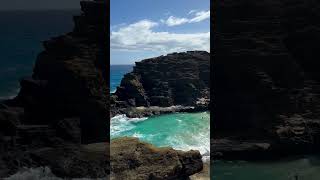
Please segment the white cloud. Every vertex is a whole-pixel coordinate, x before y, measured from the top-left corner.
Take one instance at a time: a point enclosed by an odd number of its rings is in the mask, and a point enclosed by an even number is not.
[[[110,26],[110,30],[113,31],[115,29],[122,27],[126,25],[126,23],[123,23],[119,24]]]
[[[160,52],[163,54],[167,53],[191,50],[203,50],[210,51],[210,32],[200,33],[182,33],[158,32],[154,31],[154,27],[158,26],[158,23],[148,20],[142,20],[135,23],[120,28],[116,31],[112,31],[110,38],[111,45],[111,49],[115,50],[126,51],[149,51]]]
[[[200,22],[202,21],[210,18],[210,10],[206,11],[200,11],[195,13],[195,17],[191,19],[190,20],[189,22],[191,23],[196,22]]]
[[[172,16],[171,16],[166,20],[161,20],[161,22],[167,24],[169,26],[174,26],[184,24],[190,21],[188,20],[190,19],[183,18],[179,18]]]
[[[188,14],[193,14],[194,13],[199,11],[197,10],[190,10]]]
[[[191,14],[195,17],[189,18],[182,18],[171,16],[166,20],[162,20],[160,21],[168,26],[175,26],[184,24],[189,23],[193,23],[200,22],[202,21],[210,18],[210,10],[206,11],[202,11],[192,10],[187,14]]]

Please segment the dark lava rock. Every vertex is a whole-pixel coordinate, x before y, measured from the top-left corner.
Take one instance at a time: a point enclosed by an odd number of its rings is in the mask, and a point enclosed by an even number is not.
[[[24,109],[24,118],[20,123],[30,125],[48,125],[54,128],[59,128],[59,133],[64,128],[68,127],[76,129],[80,127],[79,131],[81,138],[81,143],[106,142],[109,138],[106,130],[108,127],[106,121],[108,118],[108,105],[109,99],[105,74],[106,64],[105,53],[106,33],[104,26],[107,20],[107,16],[102,16],[107,5],[104,1],[83,1],[81,4],[83,13],[75,18],[75,27],[73,31],[64,35],[53,38],[43,43],[44,51],[40,53],[36,61],[32,77],[28,78],[23,78],[20,83],[21,89],[17,97],[10,101],[5,101],[6,105],[13,107],[20,107]],[[66,119],[78,119],[79,123],[60,122]],[[70,130],[69,135],[75,136],[79,136],[74,130]],[[99,18],[93,18],[98,14]]]
[[[110,179],[119,179],[134,180],[157,179],[186,179],[190,176],[201,171],[203,168],[203,163],[199,151],[187,151],[189,152],[178,151],[171,148],[157,148],[150,144],[139,141],[137,138],[119,138],[111,141],[111,148],[110,146],[111,158],[110,160],[111,164],[111,174]]]
[[[318,70],[319,64],[319,50],[320,24],[318,20],[320,3],[312,0],[283,0],[277,1],[273,0],[259,1],[252,0],[240,1],[225,0],[216,2],[214,9],[215,14],[214,24],[215,30],[214,37],[214,62],[212,74],[213,86],[213,131],[212,135],[213,141],[213,154],[223,154],[227,157],[247,158],[247,154],[267,152],[273,155],[287,155],[291,154],[317,152],[320,144],[319,138],[320,134],[320,75]],[[259,148],[254,144],[267,143],[271,146],[267,149]],[[233,143],[220,143],[228,141]]]
[[[0,109],[0,134],[4,135],[5,136],[15,136],[17,127],[21,122],[23,119],[24,110],[21,108],[7,108],[5,109]]]
[[[198,106],[199,99],[210,99],[210,55],[208,52],[200,51],[187,51],[189,52],[167,54],[169,55],[144,60],[137,62],[132,72],[125,75],[116,91],[111,98],[111,116],[121,113],[129,111],[128,107],[137,107],[141,106],[146,107],[152,106],[167,107],[176,105],[191,106]],[[201,101],[206,103],[202,105],[208,109],[208,101]]]
[[[34,67],[32,77],[22,79],[20,83],[21,87],[20,91],[16,98],[0,102],[0,179],[16,172],[23,167],[49,166],[60,177],[106,177],[109,173],[108,152],[104,149],[97,152],[81,144],[101,142],[106,143],[109,139],[108,130],[108,105],[109,101],[106,75],[107,59],[107,25],[108,18],[106,12],[107,4],[104,0],[81,1],[82,13],[74,18],[75,26],[72,32],[48,40],[43,43],[44,51],[39,54]]]
[[[96,143],[87,145],[77,146],[65,144],[63,147],[38,149],[34,151],[30,152],[30,155],[35,162],[36,160],[39,165],[45,165],[49,167],[55,175],[59,177],[70,178],[106,178],[109,173],[109,158],[107,153],[109,146],[107,146],[107,143]]]
[[[80,119],[78,118],[71,118],[67,119],[64,119],[60,121],[57,123],[55,128],[57,132],[57,136],[65,140],[76,143],[81,143],[81,134],[80,123]]]

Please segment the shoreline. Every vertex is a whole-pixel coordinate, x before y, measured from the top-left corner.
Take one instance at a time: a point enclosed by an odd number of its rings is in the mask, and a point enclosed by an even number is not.
[[[182,113],[190,114],[203,113],[210,113],[210,111],[203,111],[189,112],[182,111],[178,112],[174,112],[161,114],[153,115],[146,117],[131,118],[126,116],[125,114],[117,115],[113,117],[112,117],[110,121],[114,120],[118,120],[113,118],[120,118],[125,120],[123,121],[132,122],[137,122],[144,121],[148,120],[148,118],[152,117],[154,118],[159,116],[168,115],[172,115]],[[203,162],[205,163],[210,162],[210,151],[208,152],[204,152],[206,153],[201,154]],[[159,147],[170,147],[176,150],[188,151],[191,150],[196,150],[201,151],[198,149],[182,148],[178,148],[171,146],[173,145],[169,145],[165,146],[166,145],[162,146],[156,146]],[[121,137],[127,137],[125,136],[117,136],[113,138],[111,138],[112,135],[110,134],[110,140]],[[143,140],[139,137],[136,138],[138,138],[141,140]],[[154,143],[150,142],[148,142],[152,144]],[[131,137],[135,137],[137,136],[133,136]],[[111,132],[112,134],[112,131]],[[209,132],[210,134],[210,131]],[[210,150],[210,147],[209,148]]]
[[[159,115],[176,113],[180,112],[193,113],[210,111],[210,109],[209,108],[200,106],[201,107],[193,106],[174,105],[172,106],[164,107],[156,106],[152,106],[146,107],[142,106],[136,107],[131,107],[117,110],[119,111],[117,112],[123,112],[114,114],[113,113],[110,115],[110,119],[120,115],[125,115],[129,118],[142,118],[154,116]]]

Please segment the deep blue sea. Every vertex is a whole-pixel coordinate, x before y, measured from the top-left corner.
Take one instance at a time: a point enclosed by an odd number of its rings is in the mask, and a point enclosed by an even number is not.
[[[110,65],[110,92],[114,92],[116,89],[116,87],[120,85],[121,80],[125,74],[131,72],[133,70],[133,66],[135,65]]]
[[[0,12],[0,87],[0,100],[8,98],[16,95],[19,89],[19,81],[22,77],[31,76],[34,63],[39,52],[43,51],[42,42],[52,37],[60,35],[72,31],[73,25],[73,15],[77,15],[81,12],[77,10],[51,11],[6,11]]]

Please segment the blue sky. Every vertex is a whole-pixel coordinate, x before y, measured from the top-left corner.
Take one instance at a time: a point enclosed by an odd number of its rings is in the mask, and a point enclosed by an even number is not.
[[[210,10],[210,0],[111,0],[111,19],[110,30],[111,64],[132,64],[136,61],[151,57],[162,55],[173,52],[178,52],[190,50],[204,50],[209,51],[210,47]]]

